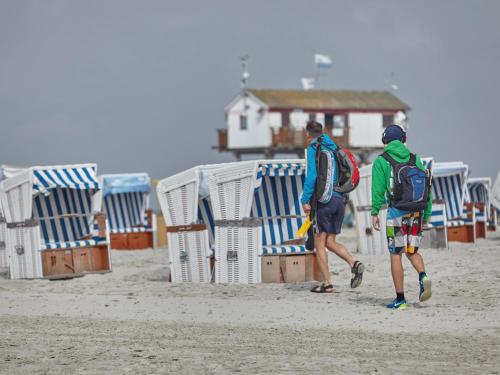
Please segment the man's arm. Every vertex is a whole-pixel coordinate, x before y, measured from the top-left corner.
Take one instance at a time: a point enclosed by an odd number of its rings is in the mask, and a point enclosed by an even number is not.
[[[381,158],[377,158],[374,163],[372,169],[372,187],[371,191],[372,199],[372,204],[371,215],[376,216],[378,215],[382,205],[385,201],[386,182],[386,178],[384,170],[382,163],[384,162]]]
[[[432,212],[432,205],[433,197],[432,190],[429,191],[428,201],[427,205],[424,211],[424,215],[423,218],[424,222],[428,222],[431,216]]]
[[[316,152],[313,147],[309,146],[307,149],[307,173],[302,195],[301,202],[303,204],[310,204],[311,199],[315,189],[317,175],[316,168]]]
[[[427,205],[424,211],[423,219],[426,224],[429,220],[431,216],[432,212],[432,202],[433,200],[432,189],[429,193]],[[418,167],[424,170],[425,170],[425,167],[424,167],[420,157],[417,156],[417,158],[416,163]]]

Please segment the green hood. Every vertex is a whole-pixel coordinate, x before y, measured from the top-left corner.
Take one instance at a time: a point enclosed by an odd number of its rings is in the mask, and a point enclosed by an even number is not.
[[[410,150],[400,141],[396,140],[389,143],[389,144],[385,146],[384,151],[386,152],[397,161],[400,162],[404,162],[409,160],[410,156]]]
[[[384,157],[379,156],[373,163],[372,172],[372,215],[378,215],[381,207],[384,203],[390,203],[391,195],[391,166]],[[405,162],[409,160],[410,156],[410,150],[400,141],[396,140],[389,143],[384,149],[388,154],[398,162]],[[432,194],[429,194],[429,199],[427,207],[424,211],[424,220],[429,220],[432,210]],[[416,156],[416,165],[423,170],[425,169],[421,161],[420,157]]]

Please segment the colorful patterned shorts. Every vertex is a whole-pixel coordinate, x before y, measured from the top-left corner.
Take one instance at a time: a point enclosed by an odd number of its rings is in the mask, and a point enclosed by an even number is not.
[[[422,238],[422,216],[419,212],[413,213],[391,219],[387,219],[386,231],[388,243],[388,247],[391,254],[400,254],[403,250],[408,254],[412,254],[417,252]]]

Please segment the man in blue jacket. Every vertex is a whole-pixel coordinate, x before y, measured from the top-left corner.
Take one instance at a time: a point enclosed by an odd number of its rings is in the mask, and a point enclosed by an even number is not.
[[[316,216],[318,231],[315,238],[316,256],[317,260],[323,279],[323,284],[314,287],[311,291],[318,293],[331,293],[333,290],[331,275],[329,271],[326,249],[334,253],[349,264],[352,273],[351,284],[351,288],[357,288],[361,283],[364,270],[364,265],[360,262],[355,260],[344,245],[336,241],[336,236],[340,233],[345,210],[345,197],[340,193],[333,191],[331,198],[326,202],[317,202]],[[321,147],[325,150],[333,150],[338,147],[331,138],[327,134],[323,134],[323,127],[320,123],[313,121],[309,121],[306,127],[307,133],[310,143],[307,149],[307,173],[301,200],[305,214],[309,214],[311,210],[312,201],[316,187],[317,174],[316,165],[316,151],[318,144],[318,138],[322,137]],[[335,186],[338,179],[338,172],[336,166],[336,161],[332,163],[333,169],[331,176],[332,180],[331,185]]]

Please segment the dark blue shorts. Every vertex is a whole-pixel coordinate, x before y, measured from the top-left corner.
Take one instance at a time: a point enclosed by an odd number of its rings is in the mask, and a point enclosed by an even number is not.
[[[320,233],[338,234],[340,233],[345,211],[345,202],[344,198],[337,196],[333,196],[329,202],[325,204],[318,202],[317,211],[317,216],[318,228]]]

